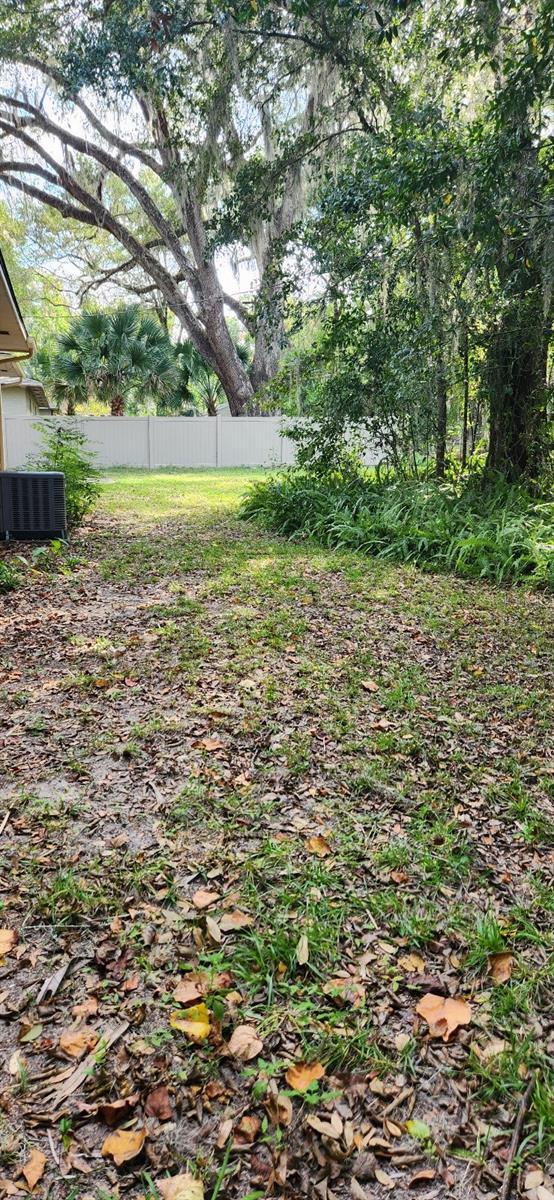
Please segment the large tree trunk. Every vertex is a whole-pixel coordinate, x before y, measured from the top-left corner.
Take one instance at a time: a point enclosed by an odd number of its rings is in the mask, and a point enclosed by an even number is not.
[[[509,482],[532,482],[539,479],[545,464],[547,452],[546,372],[549,322],[545,323],[539,291],[527,297],[520,296],[505,315],[490,344],[487,357],[487,369],[490,398],[488,472],[499,474]]]

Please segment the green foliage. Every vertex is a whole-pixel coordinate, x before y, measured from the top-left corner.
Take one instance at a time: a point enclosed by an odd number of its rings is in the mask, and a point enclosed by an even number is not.
[[[0,594],[3,594],[15,589],[18,583],[18,576],[16,570],[7,562],[0,561]]]
[[[43,451],[28,462],[29,469],[63,472],[65,479],[65,490],[67,521],[69,529],[77,526],[86,514],[91,511],[100,492],[99,481],[99,474],[94,464],[94,457],[86,448],[86,437],[77,430],[65,424],[59,424],[54,421],[49,421],[36,426],[41,434],[43,442]]]
[[[77,403],[85,403],[91,396],[111,406],[112,415],[123,415],[128,401],[137,394],[155,396],[164,394],[176,386],[177,376],[174,353],[168,335],[155,317],[136,306],[121,305],[111,311],[85,310],[76,317],[67,333],[61,335],[54,353],[44,367],[58,400],[67,400],[72,412]]]
[[[331,547],[355,549],[382,559],[411,563],[423,569],[453,572],[464,577],[487,579],[499,584],[519,581],[554,591],[554,501],[538,502],[522,490],[500,484],[488,493],[473,483],[461,488],[452,483],[417,482],[395,479],[382,481],[368,472],[339,472],[319,476],[298,470],[293,471],[254,483],[243,502],[242,516],[261,520],[265,526],[289,538],[312,537]]]

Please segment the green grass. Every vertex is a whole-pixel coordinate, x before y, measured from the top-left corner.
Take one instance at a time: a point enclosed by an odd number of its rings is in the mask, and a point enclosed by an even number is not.
[[[141,1038],[158,1050],[174,1042],[179,1056],[177,1087],[219,1078],[220,1045],[192,1045],[168,1025],[175,979],[199,968],[209,975],[208,1001],[224,1042],[236,1023],[254,1023],[264,1043],[263,1055],[237,1077],[237,1101],[253,1110],[273,1078],[281,1091],[290,1058],[319,1059],[340,1081],[322,1080],[306,1102],[294,1096],[295,1120],[356,1071],[384,1081],[394,1090],[401,1075],[414,1087],[417,1105],[428,1105],[430,1073],[441,1104],[452,1105],[451,1081],[462,1080],[473,1123],[495,1121],[495,1105],[512,1117],[531,1070],[541,1072],[525,1133],[529,1153],[551,1154],[552,1066],[535,1033],[551,1019],[554,895],[551,883],[554,706],[551,687],[552,603],[546,594],[503,590],[363,555],[349,548],[284,538],[237,519],[241,496],[263,472],[111,471],[102,484],[101,518],[85,534],[87,565],[55,586],[81,605],[83,583],[98,604],[99,624],[61,625],[58,645],[59,707],[53,720],[47,693],[24,675],[7,706],[35,761],[46,748],[74,790],[43,800],[33,777],[13,811],[12,828],[31,839],[17,859],[27,905],[42,928],[104,940],[116,916],[114,940],[133,951],[145,990],[136,998]],[[474,1018],[466,1040],[455,1037],[430,1066],[427,1032],[415,1014],[421,988],[401,960],[411,954],[423,959],[425,976],[472,1000]],[[248,914],[252,923],[215,941],[191,896],[200,885],[218,893],[208,915],[218,924],[230,907]],[[117,805],[109,836],[129,827],[138,845],[99,847],[103,827],[97,813]],[[493,988],[488,959],[503,949],[514,955],[513,978]],[[223,1157],[202,1146],[202,1167],[210,1195]],[[2,843],[1,874],[10,879],[14,852]],[[491,1037],[507,1042],[500,1057],[482,1057]],[[345,976],[358,984],[357,1002],[335,985]],[[317,832],[330,848],[319,858],[308,843]],[[71,710],[72,744],[63,737],[67,711]],[[104,992],[116,1008],[115,986],[106,978]],[[477,1133],[467,1155],[481,1154]]]

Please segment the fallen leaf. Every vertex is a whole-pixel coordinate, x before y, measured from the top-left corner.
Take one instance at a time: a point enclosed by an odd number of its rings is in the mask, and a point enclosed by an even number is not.
[[[495,1057],[504,1052],[509,1048],[509,1044],[506,1040],[498,1038],[494,1038],[486,1044],[481,1053],[481,1056],[485,1061]]]
[[[220,895],[218,892],[207,890],[209,889],[201,888],[196,891],[192,897],[192,902],[195,908],[200,911],[211,906],[220,899]]]
[[[285,1078],[290,1087],[294,1090],[303,1093],[309,1088],[311,1084],[323,1077],[325,1074],[325,1068],[319,1061],[311,1064],[301,1062],[292,1065],[285,1073]]]
[[[33,1147],[29,1158],[23,1166],[21,1172],[25,1179],[30,1190],[33,1190],[36,1185],[43,1176],[46,1164],[46,1156],[39,1150]]]
[[[0,959],[4,958],[4,954],[10,954],[10,949],[11,951],[16,944],[18,939],[17,929],[0,929]]]
[[[543,1185],[539,1185],[536,1191],[536,1200],[554,1200],[554,1192],[549,1188]]]
[[[212,917],[208,916],[206,918],[206,930],[210,939],[213,944],[218,945],[221,943],[222,937],[221,931],[216,921]]]
[[[35,1023],[29,1027],[20,1035],[18,1039],[20,1043],[30,1043],[38,1039],[42,1035],[43,1027],[42,1023]]]
[[[513,966],[513,956],[510,952],[495,953],[489,957],[489,972],[494,983],[498,985],[508,981],[511,978]]]
[[[244,1061],[248,1061],[260,1054],[263,1048],[263,1043],[258,1036],[254,1027],[246,1024],[236,1027],[229,1041],[228,1046],[230,1053],[235,1057]]]
[[[411,1188],[416,1187],[421,1183],[432,1181],[436,1176],[436,1170],[430,1169],[423,1169],[415,1173],[408,1182],[408,1187]]]
[[[421,974],[425,972],[425,961],[418,953],[410,953],[403,956],[398,959],[399,964],[407,973],[416,973]]]
[[[100,1104],[98,1108],[98,1113],[102,1120],[109,1126],[114,1126],[120,1121],[128,1116],[133,1108],[138,1102],[140,1098],[140,1094],[138,1091],[130,1095],[110,1102]]]
[[[75,1005],[72,1009],[72,1015],[82,1020],[95,1015],[98,1010],[98,1002],[97,998],[93,996],[89,996],[85,1001]]]
[[[213,752],[224,748],[224,744],[218,736],[207,736],[199,740],[199,745],[208,752]]]
[[[204,1188],[201,1181],[186,1173],[157,1181],[156,1186],[158,1191],[164,1200],[204,1200]]]
[[[221,931],[225,933],[251,926],[254,922],[254,918],[250,915],[244,913],[238,910],[228,913],[223,916],[219,923]]]
[[[9,1059],[7,1065],[8,1073],[13,1076],[17,1076],[27,1063],[20,1051],[16,1050]]]
[[[413,1119],[406,1122],[406,1129],[410,1136],[416,1139],[425,1141],[431,1137],[431,1129],[426,1123],[418,1119]]]
[[[380,1168],[376,1166],[375,1169],[375,1179],[384,1187],[388,1190],[390,1190],[396,1186],[395,1181],[384,1171]]]
[[[290,1098],[283,1093],[279,1093],[276,1095],[270,1095],[266,1105],[270,1116],[274,1124],[286,1127],[291,1123],[293,1115],[293,1107]]]
[[[95,1030],[70,1028],[62,1032],[59,1042],[60,1049],[69,1056],[76,1059],[81,1059],[85,1054],[90,1052],[98,1044],[99,1036]]]
[[[210,1015],[208,1007],[203,1003],[187,1008],[184,1016],[179,1010],[174,1010],[170,1016],[170,1024],[172,1028],[184,1033],[194,1042],[201,1042],[209,1036],[210,1030]]]
[[[125,979],[121,986],[121,990],[125,993],[129,993],[137,989],[140,983],[140,976],[138,973],[134,973],[134,974]]]
[[[472,1017],[471,1007],[466,1001],[453,998],[444,998],[432,993],[426,993],[416,1007],[416,1012],[427,1022],[431,1037],[442,1037],[443,1041],[447,1042],[451,1036],[460,1026],[470,1024]]]
[[[377,692],[379,689],[379,685],[373,679],[361,680],[361,687],[365,690],[369,692]]]
[[[201,1001],[204,993],[201,987],[200,983],[190,978],[186,978],[181,980],[173,994],[175,1000],[184,1007],[188,1007],[191,1005],[195,1005]]]
[[[171,1119],[173,1115],[173,1111],[167,1087],[162,1084],[151,1092],[146,1099],[145,1108],[146,1115],[155,1117],[161,1121],[166,1121]]]
[[[142,1150],[146,1137],[146,1130],[118,1130],[107,1137],[102,1146],[101,1152],[103,1157],[112,1157],[117,1167],[136,1157]]]
[[[261,1123],[258,1117],[250,1115],[244,1115],[235,1128],[233,1142],[233,1148],[236,1149],[249,1145],[253,1143],[259,1131]]]
[[[368,1200],[368,1195],[366,1191],[362,1188],[355,1178],[352,1178],[350,1185],[350,1189],[353,1200]]]
[[[328,841],[322,835],[315,835],[310,837],[305,841],[304,846],[307,852],[322,858],[332,854],[332,849]]]
[[[544,1175],[543,1170],[536,1168],[528,1171],[525,1176],[524,1183],[524,1189],[528,1191],[537,1188],[543,1183]]]
[[[296,957],[299,965],[305,965],[309,959],[309,945],[307,935],[301,935],[301,936],[296,947]]]

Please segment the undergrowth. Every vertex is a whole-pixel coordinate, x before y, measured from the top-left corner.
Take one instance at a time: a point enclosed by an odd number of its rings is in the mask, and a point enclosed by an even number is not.
[[[474,483],[463,487],[450,483],[381,480],[368,472],[333,473],[323,477],[295,469],[254,482],[241,504],[242,517],[260,520],[265,527],[292,539],[313,538],[328,546],[361,551],[378,558],[416,565],[423,569],[454,573],[467,578],[487,579],[499,584],[520,581],[554,591],[554,502],[534,499],[521,489],[500,485],[486,492]]]

